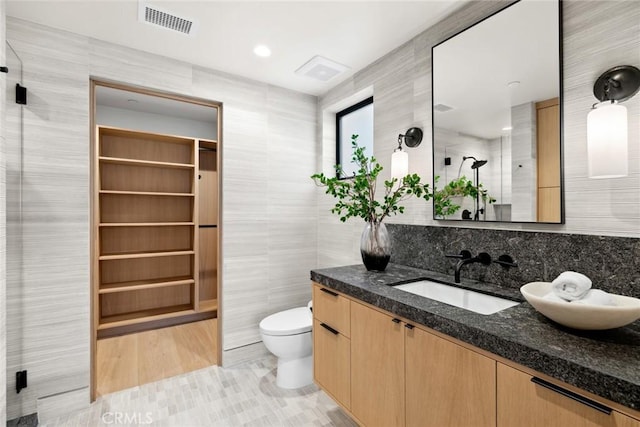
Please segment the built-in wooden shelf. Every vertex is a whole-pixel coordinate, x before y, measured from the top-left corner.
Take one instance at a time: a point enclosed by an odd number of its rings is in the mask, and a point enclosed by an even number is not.
[[[98,326],[98,330],[104,330],[106,329],[132,325],[159,320],[189,315],[196,313],[190,304],[183,304],[185,305],[171,306],[139,311],[122,314],[103,317],[100,318],[100,323]]]
[[[203,300],[199,302],[199,307],[198,311],[200,312],[215,311],[218,309],[218,300],[216,299],[211,299],[207,300]]]
[[[94,239],[93,268],[95,319],[98,338],[216,317],[218,307],[218,228],[199,229],[200,224],[218,224],[218,141],[205,140],[98,126],[93,165]]]
[[[99,256],[100,261],[110,260],[127,259],[143,258],[162,257],[174,256],[187,255],[194,255],[196,251],[190,250],[186,250],[182,251],[152,251],[129,253],[114,254],[104,255]]]
[[[105,284],[100,285],[99,294],[103,294],[134,291],[141,290],[176,286],[192,284],[196,283],[192,277],[183,277],[165,278],[150,280],[143,280],[124,282]]]
[[[217,149],[217,142],[213,140],[198,139],[198,143],[200,148],[210,149],[214,150]]]
[[[146,222],[144,223],[100,223],[99,226],[102,227],[146,227],[167,226],[193,226],[196,224],[193,222]]]
[[[193,193],[179,193],[157,192],[153,192],[131,191],[109,190],[100,190],[99,193],[102,194],[127,195],[150,196],[185,197],[193,197],[196,195]]]
[[[168,168],[185,169],[194,169],[196,165],[192,164],[165,162],[133,159],[127,158],[120,158],[100,156],[98,160],[102,163],[116,164],[123,165],[139,166],[148,167]]]

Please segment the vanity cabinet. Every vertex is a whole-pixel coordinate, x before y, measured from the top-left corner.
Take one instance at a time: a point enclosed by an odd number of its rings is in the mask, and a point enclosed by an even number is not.
[[[314,283],[313,290],[314,306],[314,377],[317,384],[329,394],[364,426],[420,426],[495,426],[495,361],[440,337],[384,311],[367,306]],[[348,322],[345,313],[350,313]]]
[[[640,427],[638,412],[611,403],[614,409],[607,408],[603,399],[595,397],[595,406],[603,407],[608,415],[556,391],[565,389],[559,381],[547,382],[533,377],[536,373],[506,360],[423,327],[314,282],[313,297],[314,378],[317,384],[338,403],[362,426],[455,427],[463,426],[484,427]]]
[[[532,381],[535,377],[498,362],[497,367],[497,427],[536,427],[540,426],[549,427],[640,427],[640,422],[612,409],[609,414],[602,412],[572,398]]]
[[[332,291],[314,284],[313,291],[313,329],[314,381],[345,409],[349,410],[351,405],[351,384],[350,380],[351,364],[351,345],[349,337],[350,329],[350,300]]]
[[[351,306],[351,391],[351,412],[366,426],[461,426],[472,425],[476,427],[495,426],[495,361],[446,340],[389,314],[352,301]]]
[[[496,361],[419,328],[405,329],[406,337],[405,345],[406,359],[406,426],[416,427],[433,426],[464,426],[487,427],[496,425]]]
[[[405,410],[404,406],[405,396],[405,372],[404,323],[389,315],[352,301],[351,306],[351,411],[365,426],[403,426],[405,419]]]

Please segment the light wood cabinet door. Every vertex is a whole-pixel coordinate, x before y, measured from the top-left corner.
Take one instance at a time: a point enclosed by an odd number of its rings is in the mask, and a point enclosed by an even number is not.
[[[318,284],[313,284],[313,309],[314,317],[327,324],[338,331],[346,337],[350,337],[350,300],[330,289],[324,287]]]
[[[404,324],[397,319],[378,311],[352,301],[351,309],[351,412],[367,427],[379,426],[384,427],[403,426],[405,421],[404,394]]]
[[[347,409],[350,409],[350,398],[351,394],[350,383],[350,340],[334,329],[324,324],[317,319],[314,319],[313,329],[314,365],[314,378],[317,383],[339,403]]]
[[[561,222],[561,194],[560,187],[552,187],[548,188],[538,188],[538,199],[537,218],[538,222]]]
[[[560,117],[558,99],[554,98],[537,104],[537,146],[538,168],[538,187],[558,187],[560,184],[560,137],[559,133],[560,127],[559,121]]]
[[[560,173],[561,169],[560,146],[560,119],[558,98],[536,103],[537,118],[537,222],[561,222],[561,208]]]
[[[496,362],[486,357],[420,329],[416,328],[406,331],[406,426],[425,427],[457,426],[474,427],[495,426],[496,388],[495,371]]]
[[[518,426],[523,427],[640,427],[640,422],[615,411],[608,414],[601,412],[571,398],[532,382],[532,376],[498,362],[497,371],[497,427],[504,427]]]

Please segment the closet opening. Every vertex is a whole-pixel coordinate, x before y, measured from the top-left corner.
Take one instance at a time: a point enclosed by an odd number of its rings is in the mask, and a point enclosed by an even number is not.
[[[92,289],[91,398],[220,363],[221,357],[219,302],[221,283],[220,269],[222,104],[218,102],[91,79],[91,186],[92,190],[91,207],[91,283]]]

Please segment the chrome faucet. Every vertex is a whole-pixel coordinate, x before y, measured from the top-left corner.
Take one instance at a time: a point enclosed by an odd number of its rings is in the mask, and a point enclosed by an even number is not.
[[[475,263],[480,263],[484,265],[490,265],[492,262],[491,256],[485,252],[480,252],[476,257],[472,257],[471,252],[467,250],[462,250],[459,255],[446,255],[446,257],[453,258],[459,258],[459,260],[456,264],[455,269],[454,279],[455,283],[460,283],[460,274],[461,268],[465,265]]]

